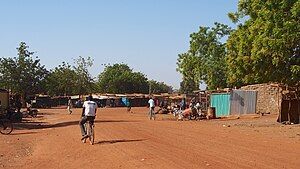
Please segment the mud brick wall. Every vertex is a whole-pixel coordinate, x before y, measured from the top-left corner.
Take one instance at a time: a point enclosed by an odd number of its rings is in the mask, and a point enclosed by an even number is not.
[[[254,85],[251,85],[245,86],[240,89],[245,90],[253,90],[258,91],[257,96],[256,113],[264,113],[279,114],[280,110],[281,110],[282,94],[281,95],[282,88],[275,85],[269,84],[258,84]]]

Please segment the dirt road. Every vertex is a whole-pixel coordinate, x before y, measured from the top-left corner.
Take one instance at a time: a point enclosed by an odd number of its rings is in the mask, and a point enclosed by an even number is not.
[[[80,140],[81,136],[78,124],[81,109],[74,110],[72,115],[68,114],[66,109],[54,109],[40,110],[39,118],[33,119],[27,118],[25,122],[16,125],[17,129],[10,135],[0,135],[0,168],[115,168],[153,168],[157,169],[208,168],[271,168],[300,168],[300,125],[281,125],[276,123],[276,117],[270,115],[257,118],[249,117],[236,119],[201,121],[175,121],[171,115],[160,115],[156,121],[149,121],[146,116],[147,108],[133,108],[134,114],[127,113],[125,108],[103,108],[98,110],[95,127],[96,135],[95,145],[83,144]]]

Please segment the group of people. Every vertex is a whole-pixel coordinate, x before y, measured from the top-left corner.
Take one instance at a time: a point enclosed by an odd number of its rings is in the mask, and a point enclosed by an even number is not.
[[[160,110],[169,112],[173,113],[174,116],[177,116],[178,114],[178,118],[179,120],[183,118],[185,112],[183,111],[187,109],[187,108],[191,108],[191,112],[189,113],[199,113],[202,107],[201,102],[195,98],[192,98],[189,102],[189,104],[188,105],[185,98],[184,98],[179,102],[181,103],[171,103],[171,105],[168,104],[167,100],[164,100],[160,102],[159,107],[160,107],[157,112],[161,111]],[[149,106],[149,118],[150,120],[155,119],[155,112],[154,110],[155,106],[155,102],[153,98],[154,97],[151,97],[148,102]]]
[[[88,137],[87,134],[87,132],[84,126],[84,124],[88,121],[90,121],[93,125],[96,116],[97,108],[98,107],[96,102],[94,101],[92,96],[89,96],[85,102],[83,104],[82,114],[81,118],[82,117],[79,123],[82,136],[82,140]],[[155,120],[155,102],[152,96],[148,101],[149,109],[149,119],[151,120]],[[185,98],[183,98],[179,105],[179,109],[180,111],[184,111],[187,107],[186,101]],[[72,112],[71,107],[72,105],[71,98],[68,102],[68,110],[71,115]],[[131,110],[131,104],[129,100],[126,106],[127,106],[127,111],[130,112]],[[190,104],[190,106],[195,106],[200,103],[196,103],[192,100]]]
[[[155,102],[153,97],[151,97],[148,102],[149,106],[149,119],[151,120],[155,120]],[[179,104],[180,105],[176,104],[172,105],[172,109],[180,110],[181,112],[185,110],[187,107],[186,100],[184,97]],[[160,109],[157,111],[163,110],[168,108],[168,105],[167,100],[163,100],[159,105]]]

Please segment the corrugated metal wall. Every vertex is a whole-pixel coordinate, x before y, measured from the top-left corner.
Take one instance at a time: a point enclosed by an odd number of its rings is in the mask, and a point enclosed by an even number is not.
[[[230,115],[236,115],[251,114],[255,114],[256,112],[257,93],[257,91],[236,90],[235,90],[234,89],[231,93],[230,100]]]
[[[220,93],[216,93],[211,95],[210,105],[211,107],[215,107],[216,113],[216,117],[228,116],[230,111],[230,94],[228,93],[224,93],[218,94]]]

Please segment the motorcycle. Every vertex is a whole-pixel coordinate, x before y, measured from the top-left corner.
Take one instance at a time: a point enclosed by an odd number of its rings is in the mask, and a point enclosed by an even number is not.
[[[38,113],[38,109],[34,108],[30,108],[32,107],[28,108],[27,107],[27,111],[23,112],[23,117],[28,117],[29,116],[33,118],[36,118]]]
[[[189,120],[197,120],[206,119],[206,116],[204,112],[200,107],[192,105],[191,108],[191,112],[188,117]]]

